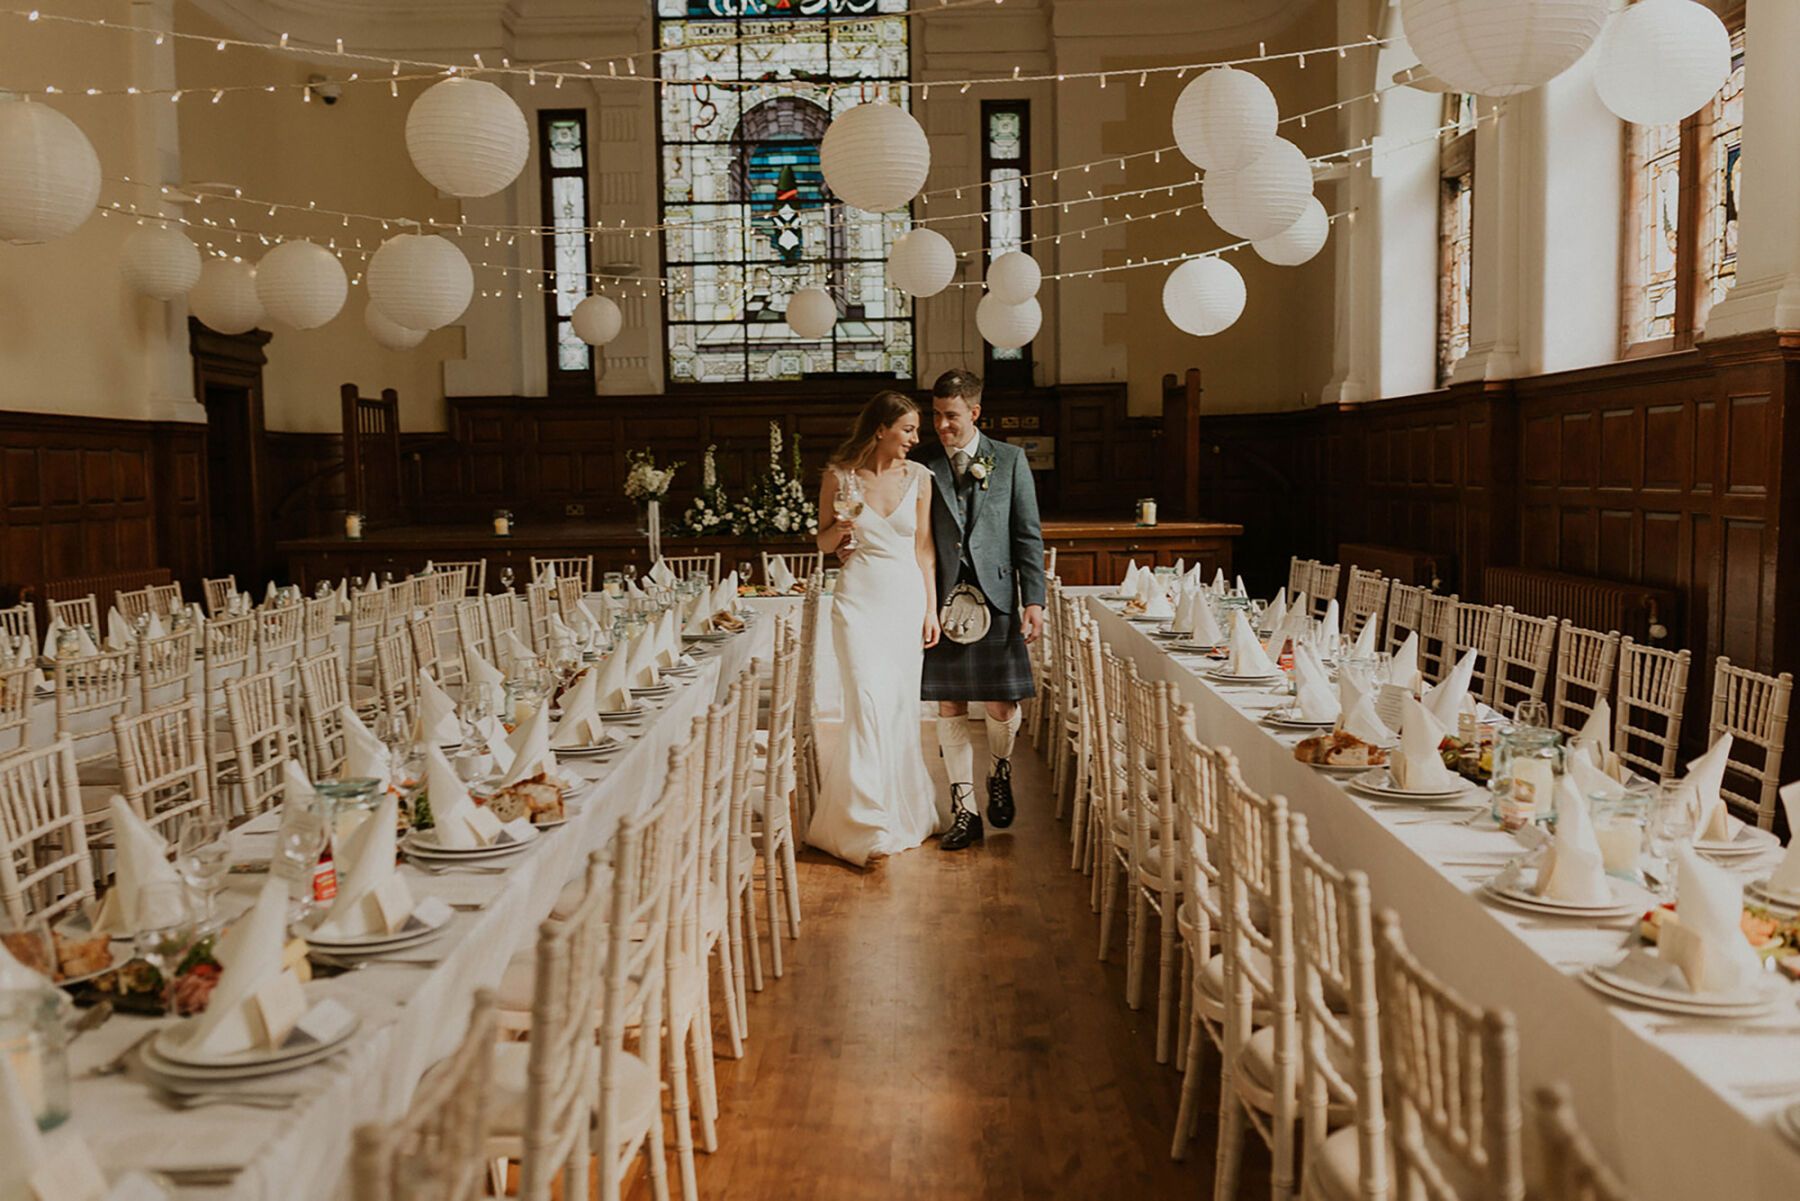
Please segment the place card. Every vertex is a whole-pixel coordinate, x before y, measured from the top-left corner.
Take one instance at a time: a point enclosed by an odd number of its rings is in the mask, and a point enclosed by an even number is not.
[[[337,1001],[327,998],[316,1005],[301,1018],[295,1028],[297,1032],[321,1044],[333,1042],[342,1036],[356,1020],[355,1015]]]
[[[481,844],[491,844],[497,839],[503,828],[501,821],[483,806],[471,806],[464,817],[467,826]]]
[[[107,1194],[107,1183],[98,1168],[91,1150],[79,1134],[70,1131],[55,1140],[57,1145],[30,1176],[29,1186],[37,1201],[103,1201]]]
[[[505,836],[503,841],[513,843],[520,843],[528,841],[536,836],[536,831],[530,817],[520,816],[500,827],[500,833]]]
[[[267,1046],[272,1049],[281,1048],[306,1011],[306,998],[297,974],[291,970],[283,970],[253,993],[251,1000],[262,1022]]]
[[[370,898],[378,911],[380,919],[386,933],[392,934],[402,927],[414,911],[414,902],[404,877],[397,873],[392,873],[373,892]]]
[[[1647,988],[1662,989],[1681,987],[1684,982],[1680,969],[1645,948],[1635,948],[1608,971],[1612,975]],[[1666,940],[1669,924],[1665,923],[1659,930],[1659,940]]]

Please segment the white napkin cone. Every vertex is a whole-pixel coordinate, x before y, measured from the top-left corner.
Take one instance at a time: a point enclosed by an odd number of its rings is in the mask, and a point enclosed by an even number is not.
[[[397,886],[387,883],[395,876],[398,800],[390,793],[334,852],[334,865],[338,874],[338,892],[317,932],[328,938],[344,939],[386,934],[405,922],[404,914],[390,926],[376,902],[376,891],[386,888],[405,891],[404,877]],[[410,914],[411,898],[407,893],[403,908]]]
[[[1224,633],[1220,628],[1211,603],[1204,592],[1195,593],[1195,602],[1192,613],[1193,625],[1187,640],[1197,646],[1217,647],[1227,641]]]
[[[639,600],[648,599],[646,594],[635,578],[627,578],[624,582],[627,595],[631,598]]]
[[[0,1056],[0,1197],[22,1201],[35,1195],[30,1183],[32,1177],[44,1163],[47,1154],[43,1136],[37,1125],[35,1107],[14,1070],[11,1056]]]
[[[257,993],[286,970],[282,967],[286,935],[287,888],[283,880],[266,880],[254,906],[220,937],[215,953],[223,968],[205,1012],[194,1020],[185,1043],[192,1053],[213,1057],[224,1057],[267,1045],[266,1032],[253,1000]]]
[[[578,625],[583,625],[597,634],[603,631],[607,628],[601,616],[593,611],[586,599],[582,598],[576,601],[574,618]],[[603,598],[601,607],[605,608],[605,603]]]
[[[1443,729],[1419,701],[1407,698],[1398,751],[1390,757],[1390,772],[1397,786],[1404,790],[1425,792],[1446,791],[1458,786],[1458,781],[1444,765],[1439,752]]]
[[[1356,639],[1353,650],[1354,658],[1374,658],[1376,654],[1377,620],[1371,615],[1365,622]]]
[[[385,745],[371,733],[347,704],[344,709],[345,757],[342,770],[347,778],[375,779],[381,782],[381,789],[385,792],[392,784],[391,758]]]
[[[167,636],[167,632],[160,616],[156,611],[152,610],[149,615],[146,631],[146,636],[151,639],[160,639]]]
[[[675,574],[661,557],[658,557],[647,575],[651,581],[664,588],[673,587],[677,581]]]
[[[550,745],[550,727],[547,706],[539,706],[529,720],[515,729],[507,744],[513,753],[513,763],[502,778],[502,786],[518,783],[541,774],[555,773],[556,764]]]
[[[1118,595],[1126,597],[1135,597],[1138,593],[1139,584],[1138,577],[1138,569],[1134,558],[1128,562],[1128,567],[1118,587]]]
[[[454,703],[426,670],[420,668],[417,673],[418,713],[414,733],[414,740],[440,746],[458,746],[462,740],[461,728],[456,715]]]
[[[1271,646],[1278,647],[1291,638],[1297,642],[1308,635],[1311,622],[1308,613],[1308,597],[1303,591],[1297,594],[1286,615],[1274,630]]]
[[[491,715],[481,719],[476,723],[487,749],[494,762],[494,769],[502,774],[511,769],[515,756],[506,731],[499,717]]]
[[[553,612],[549,615],[550,635],[552,646],[561,643],[579,644],[580,640],[571,628],[558,613]]]
[[[1580,729],[1570,741],[1570,749],[1586,750],[1588,758],[1598,767],[1605,768],[1606,759],[1612,748],[1612,713],[1609,702],[1604,698],[1598,698],[1592,710]]]
[[[721,581],[720,590],[724,599],[721,611],[736,614],[740,607],[740,599],[738,592],[740,581],[737,573],[734,569]]]
[[[272,579],[266,582],[266,585],[264,598],[265,602],[274,602],[277,598],[277,589]]]
[[[1451,672],[1444,680],[1428,689],[1422,699],[1424,705],[1443,728],[1450,732],[1458,729],[1458,715],[1470,686],[1478,652],[1472,647],[1459,660]]]
[[[1556,830],[1538,869],[1535,893],[1548,899],[1578,905],[1599,907],[1612,903],[1613,895],[1605,874],[1604,858],[1596,836],[1586,801],[1568,774],[1559,779],[1556,791]]]
[[[626,647],[619,647],[604,661],[597,687],[596,703],[599,711],[617,713],[631,708],[630,681],[627,662],[630,653]]]
[[[769,586],[779,593],[789,593],[794,587],[796,582],[792,572],[786,565],[785,560],[777,558],[771,561],[767,575]]]
[[[547,564],[534,582],[538,585],[555,590],[557,578],[553,566]]]
[[[1619,799],[1625,796],[1625,786],[1597,767],[1586,754],[1567,755],[1565,762],[1566,776],[1584,799],[1591,800],[1597,797],[1605,799]]]
[[[656,664],[656,652],[654,631],[646,628],[633,637],[628,650],[626,672],[630,688],[654,688],[660,684],[660,677]]]
[[[349,616],[351,612],[351,604],[348,591],[349,582],[347,578],[340,581],[335,593],[335,615],[345,617]]]
[[[1277,669],[1251,629],[1248,618],[1241,609],[1234,613],[1233,624],[1230,638],[1229,667],[1230,674],[1238,676],[1266,677],[1278,674]]]
[[[169,860],[167,842],[134,812],[122,796],[114,794],[109,801],[109,821],[113,832],[115,869],[114,886],[107,894],[93,923],[95,931],[130,937],[138,931],[163,924],[171,916],[147,911],[141,893],[152,884],[182,885],[182,880]]]
[[[1175,613],[1167,593],[1152,577],[1145,604],[1144,617],[1152,619],[1169,619],[1174,617]]]
[[[1194,609],[1198,596],[1194,589],[1184,584],[1174,605],[1174,611],[1169,623],[1170,632],[1183,635],[1190,634],[1193,628],[1194,618]]]
[[[1406,688],[1409,692],[1413,690],[1419,674],[1418,656],[1419,652],[1419,640],[1416,632],[1410,632],[1391,657],[1387,682]]]
[[[1341,637],[1340,618],[1340,608],[1334,596],[1328,600],[1326,611],[1321,621],[1319,633],[1322,647],[1335,648]]]
[[[1694,790],[1689,801],[1697,806],[1695,842],[1728,842],[1734,840],[1744,823],[1730,814],[1720,789],[1728,765],[1733,736],[1724,732],[1703,755],[1690,762],[1684,784]]]
[[[688,615],[682,630],[683,635],[696,637],[711,632],[710,619],[712,615],[705,604],[695,604],[690,606]],[[700,597],[701,601],[707,597]]]
[[[466,689],[472,689],[486,698],[490,706],[497,709],[504,702],[504,687],[505,679],[504,674],[477,651],[470,647],[467,655],[467,676]]]
[[[1216,570],[1211,586],[1215,595],[1226,595],[1228,587],[1222,568]]]
[[[438,846],[456,849],[472,849],[492,843],[500,823],[492,814],[478,808],[452,766],[436,745],[427,748],[427,784],[435,828],[433,832]]]
[[[1249,595],[1241,575],[1237,575],[1234,581],[1234,585],[1236,594],[1241,596],[1248,597]]]
[[[1178,557],[1174,569],[1175,576],[1179,579],[1185,574],[1185,559],[1182,557]]]
[[[1340,713],[1338,698],[1322,665],[1309,647],[1303,644],[1297,648],[1295,657],[1296,709],[1300,718],[1307,721],[1335,722]]]
[[[1764,977],[1761,960],[1741,932],[1742,888],[1724,869],[1706,862],[1689,847],[1678,853],[1676,921],[1665,921],[1659,932],[1659,959],[1680,969],[1692,992],[1741,994],[1753,991]]]
[[[1773,892],[1800,897],[1800,838],[1791,838],[1783,860],[1768,878],[1767,887]],[[1779,794],[1788,818],[1790,831],[1800,831],[1800,781],[1782,786]]]
[[[664,610],[658,619],[655,628],[657,642],[656,649],[656,661],[659,669],[671,669],[683,665],[684,659],[676,612],[671,608]]]
[[[1287,589],[1283,585],[1264,612],[1256,632],[1263,635],[1273,634],[1287,618],[1288,607]]]
[[[108,651],[120,651],[132,649],[136,642],[136,635],[133,625],[116,606],[109,609],[107,620],[107,631],[106,642]]]
[[[1377,717],[1372,696],[1361,692],[1354,704],[1346,709],[1341,719],[1340,729],[1345,733],[1373,746],[1386,748],[1394,745],[1397,735]]]
[[[509,677],[518,675],[535,664],[537,656],[512,630],[502,631],[499,640],[499,653],[497,657],[505,664]]]
[[[379,586],[378,580],[375,573],[371,572],[363,586],[363,591],[375,591]]]
[[[563,697],[562,715],[551,736],[551,744],[554,749],[598,745],[608,737],[597,711],[597,687],[599,670],[595,668],[583,673],[572,691]]]

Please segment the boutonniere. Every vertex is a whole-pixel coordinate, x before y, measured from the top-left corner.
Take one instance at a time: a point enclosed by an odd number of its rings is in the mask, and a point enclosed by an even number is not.
[[[995,459],[991,452],[980,456],[973,461],[968,469],[970,474],[977,482],[981,490],[986,490],[988,486],[989,475],[995,464]]]

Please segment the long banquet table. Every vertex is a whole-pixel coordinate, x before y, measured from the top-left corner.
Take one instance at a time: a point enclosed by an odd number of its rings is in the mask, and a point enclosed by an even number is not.
[[[301,1093],[294,1106],[277,1111],[222,1104],[180,1112],[155,1099],[146,1083],[133,1074],[94,1078],[89,1070],[113,1059],[161,1021],[119,1015],[71,1046],[71,1119],[51,1135],[52,1146],[73,1134],[85,1141],[109,1178],[133,1168],[159,1170],[217,1167],[237,1172],[223,1188],[191,1189],[195,1196],[273,1200],[345,1197],[350,1189],[347,1168],[355,1125],[401,1114],[422,1074],[461,1039],[475,990],[497,984],[513,952],[527,946],[565,883],[579,874],[590,851],[606,844],[622,815],[641,810],[659,795],[669,750],[755,656],[768,661],[775,615],[790,605],[755,605],[746,633],[710,646],[697,672],[659,702],[625,750],[608,762],[578,767],[593,783],[576,793],[578,807],[566,825],[542,832],[536,847],[511,860],[504,874],[426,874],[409,865],[401,869],[416,900],[439,896],[458,909],[445,932],[425,944],[370,962],[367,968],[307,984],[308,1001],[334,999],[360,1017],[361,1025],[345,1051],[313,1067],[249,1083],[257,1088]],[[273,821],[266,815],[235,832],[233,862],[266,861],[273,847]],[[233,875],[219,908],[226,915],[247,909],[267,875]]]
[[[1312,844],[1339,866],[1368,872],[1375,904],[1399,911],[1407,943],[1436,973],[1479,1005],[1510,1008],[1518,1025],[1523,1098],[1539,1085],[1564,1080],[1572,1086],[1580,1119],[1601,1152],[1637,1198],[1685,1201],[1702,1197],[1787,1199],[1800,1196],[1800,1152],[1770,1125],[1775,1112],[1800,1100],[1800,1013],[1788,1004],[1754,1024],[1783,1026],[1778,1034],[1733,1033],[1734,1019],[1673,1034],[1653,1030],[1671,1017],[1608,1002],[1576,978],[1585,965],[1617,959],[1627,925],[1548,920],[1484,903],[1479,887],[1518,845],[1487,821],[1461,825],[1466,812],[1434,817],[1429,810],[1375,804],[1292,757],[1299,737],[1263,724],[1260,718],[1281,702],[1262,687],[1224,686],[1200,674],[1203,658],[1176,655],[1125,618],[1095,589],[1080,589],[1113,651],[1132,660],[1144,678],[1168,681],[1194,709],[1200,739],[1232,750],[1250,787],[1286,797],[1293,810],[1306,815]],[[1767,872],[1775,860],[1768,854],[1729,866],[1742,880]],[[1764,1090],[1790,1084],[1778,1097]],[[1800,985],[1784,991],[1800,1001]]]

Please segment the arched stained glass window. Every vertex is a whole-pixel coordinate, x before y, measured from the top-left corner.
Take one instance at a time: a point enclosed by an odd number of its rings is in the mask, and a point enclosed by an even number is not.
[[[891,244],[911,223],[907,211],[871,215],[835,202],[820,170],[819,143],[833,116],[861,102],[882,99],[907,107],[910,65],[907,21],[880,15],[905,12],[908,0],[658,0],[659,75],[678,81],[661,90],[660,140],[668,366],[670,383],[744,382],[835,375],[913,376],[913,324],[906,297],[886,285],[885,264]],[[825,287],[837,301],[840,319],[829,338],[806,340],[793,333],[783,319],[789,297],[807,285]]]

